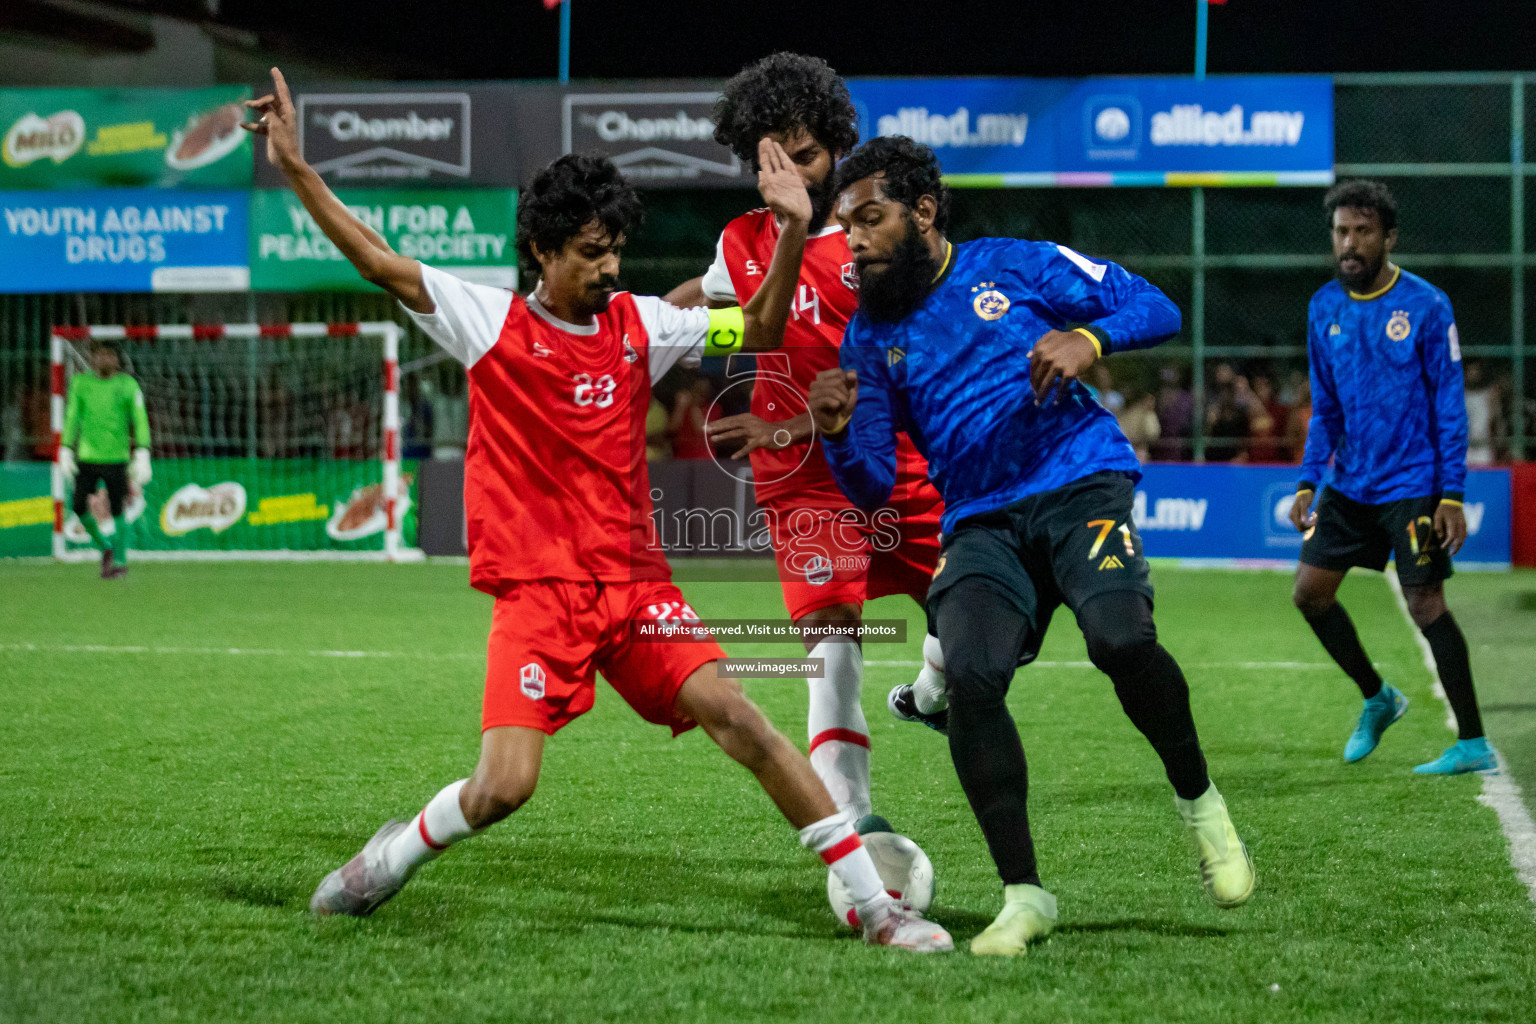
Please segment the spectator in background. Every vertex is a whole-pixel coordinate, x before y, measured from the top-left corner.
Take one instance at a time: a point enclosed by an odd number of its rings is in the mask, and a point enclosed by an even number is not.
[[[1159,440],[1161,431],[1157,411],[1158,395],[1148,391],[1129,404],[1124,403],[1117,417],[1122,431],[1135,449],[1138,459],[1144,463],[1150,461],[1152,446]]]
[[[465,388],[466,376],[464,370],[456,364],[443,363],[438,379],[438,390],[431,400],[432,426],[432,457],[441,460],[463,460],[467,443],[469,409]]]
[[[1489,465],[1493,460],[1492,442],[1496,403],[1495,390],[1486,384],[1484,374],[1484,367],[1482,361],[1471,361],[1466,364],[1464,374],[1465,388],[1464,392],[1468,429],[1468,442],[1467,461],[1469,465]]]
[[[1255,463],[1273,463],[1286,461],[1287,457],[1283,443],[1289,411],[1276,395],[1272,379],[1266,374],[1256,374],[1252,382],[1252,395],[1263,416],[1251,421],[1252,439],[1248,452],[1248,460]]]
[[[1312,404],[1309,380],[1303,378],[1297,390],[1288,415],[1285,433],[1288,462],[1300,463],[1304,451],[1308,428],[1312,415]]]
[[[1187,439],[1191,436],[1193,421],[1193,400],[1191,392],[1182,385],[1181,370],[1172,366],[1164,366],[1160,372],[1160,383],[1156,399],[1156,413],[1160,427],[1160,438],[1152,450],[1157,460],[1174,461],[1189,458]]]
[[[1084,380],[1085,385],[1096,400],[1107,410],[1118,417],[1125,405],[1125,400],[1122,394],[1115,389],[1107,366],[1101,362],[1093,365],[1089,374],[1090,380]]]
[[[54,461],[53,429],[51,418],[51,393],[46,387],[36,387],[29,390],[26,397],[26,405],[23,415],[26,432],[32,441],[32,456],[33,460]]]
[[[413,373],[406,376],[401,394],[402,454],[405,459],[426,459],[431,457],[431,448],[433,437],[433,416],[429,398],[431,391],[431,381],[423,381],[419,374]]]
[[[668,430],[669,424],[669,415],[659,399],[653,394],[650,400],[646,420],[646,453],[648,462],[656,462],[666,460],[671,456],[672,448]]]
[[[21,461],[29,456],[29,437],[26,427],[24,414],[27,400],[26,386],[18,383],[14,391],[13,401],[4,403],[0,408],[0,459],[7,461]]]
[[[1272,425],[1267,412],[1252,390],[1247,378],[1237,373],[1229,363],[1218,363],[1214,377],[1214,386],[1207,404],[1207,460],[1249,462],[1249,442],[1253,437],[1265,435]]]
[[[673,457],[679,459],[704,459],[712,456],[705,432],[705,423],[720,418],[721,412],[711,401],[713,390],[708,378],[696,376],[688,386],[677,391],[669,421],[669,429],[672,439]]]

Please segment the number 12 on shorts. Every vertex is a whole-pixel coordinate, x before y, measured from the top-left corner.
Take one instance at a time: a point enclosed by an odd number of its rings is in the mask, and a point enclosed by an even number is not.
[[[1090,520],[1086,525],[1090,531],[1097,530],[1097,534],[1087,556],[1090,562],[1098,559],[1106,541],[1110,534],[1118,528],[1123,540],[1125,555],[1129,558],[1135,558],[1135,550],[1132,537],[1128,523],[1118,523],[1112,519]],[[1099,570],[1124,568],[1126,566],[1115,553],[1108,553],[1098,565]]]

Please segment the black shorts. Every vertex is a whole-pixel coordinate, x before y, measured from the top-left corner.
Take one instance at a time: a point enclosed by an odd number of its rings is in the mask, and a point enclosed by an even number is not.
[[[128,491],[127,463],[92,463],[78,462],[72,508],[77,516],[85,516],[89,508],[89,498],[96,490],[99,482],[105,484],[112,516],[116,517],[122,515]]]
[[[1102,471],[1048,492],[1027,497],[998,511],[964,518],[944,537],[941,555],[927,598],[929,632],[936,636],[937,610],[946,592],[963,579],[978,577],[1011,600],[1030,626],[1019,663],[1026,664],[1036,657],[1054,611],[1062,603],[1075,612],[1091,598],[1106,592],[1133,591],[1152,599],[1154,594],[1143,546],[1132,519],[1134,484],[1128,473]]]
[[[1315,506],[1316,523],[1305,535],[1299,558],[1302,563],[1326,570],[1345,571],[1356,566],[1382,572],[1390,557],[1395,557],[1397,576],[1404,586],[1423,586],[1449,578],[1453,573],[1450,555],[1437,541],[1432,520],[1441,498],[1433,495],[1379,504],[1362,504],[1325,485]]]

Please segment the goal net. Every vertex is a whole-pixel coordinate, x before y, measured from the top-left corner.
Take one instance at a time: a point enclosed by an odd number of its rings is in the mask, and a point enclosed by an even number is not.
[[[57,445],[63,428],[69,376],[88,371],[91,343],[108,339],[119,342],[123,368],[141,385],[150,425],[153,478],[144,488],[132,484],[125,511],[134,557],[188,559],[318,557],[394,560],[415,555],[414,465],[401,465],[398,402],[398,325],[387,321],[344,324],[100,326],[55,328],[51,339],[53,428]],[[73,488],[55,460],[52,477],[55,557],[63,560],[96,557],[88,534],[72,509]],[[104,490],[91,497],[90,511],[105,535],[114,530]]]

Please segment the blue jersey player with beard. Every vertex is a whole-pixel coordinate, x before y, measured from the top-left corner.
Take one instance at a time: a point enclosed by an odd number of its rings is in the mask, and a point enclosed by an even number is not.
[[[1291,521],[1304,534],[1293,600],[1329,654],[1359,687],[1365,703],[1342,756],[1352,763],[1375,750],[1385,730],[1406,712],[1408,699],[1378,675],[1336,593],[1346,573],[1354,566],[1382,571],[1392,556],[1409,613],[1431,648],[1443,688],[1457,720],[1458,741],[1437,758],[1414,769],[1423,775],[1497,771],[1498,757],[1483,734],[1466,641],[1444,600],[1443,581],[1453,573],[1451,559],[1468,535],[1462,504],[1467,452],[1467,421],[1459,341],[1450,302],[1438,288],[1390,263],[1396,236],[1396,200],[1380,182],[1354,181],[1338,185],[1325,196],[1338,278],[1317,291],[1308,310],[1308,342],[1313,408]]]
[[[892,691],[892,713],[947,731],[952,760],[1004,884],[1005,904],[995,921],[970,943],[975,953],[1019,955],[1056,925],[1056,899],[1041,887],[1026,811],[1027,773],[1022,745],[1004,700],[1016,667],[1035,659],[1055,608],[1065,603],[1078,620],[1093,663],[1110,677],[1125,711],[1159,754],[1197,848],[1203,883],[1217,905],[1234,908],[1247,900],[1255,884],[1252,863],[1210,778],[1190,711],[1188,687],[1178,664],[1156,640],[1149,571],[1131,515],[1138,460],[1113,417],[1095,402],[1078,378],[1103,354],[1154,345],[1179,331],[1180,312],[1156,287],[1123,269],[1050,243],[990,238],[953,246],[944,236],[949,200],[934,153],[904,137],[885,137],[861,146],[839,169],[836,212],[860,271],[860,306],[843,339],[839,369],[823,371],[810,391],[810,403],[834,477],[854,504],[875,509],[887,500],[894,481],[896,430],[905,430],[925,457],[946,505],[943,550],[928,598],[929,629],[941,641],[948,694]]]

